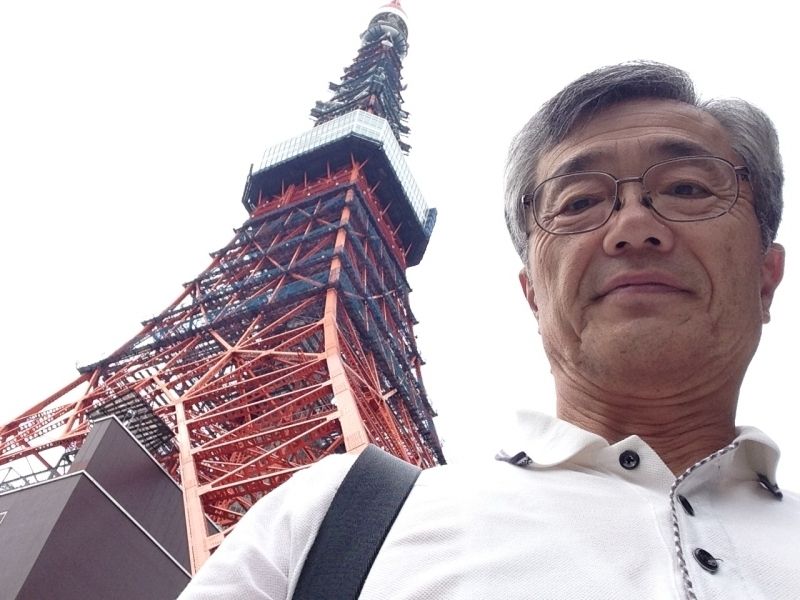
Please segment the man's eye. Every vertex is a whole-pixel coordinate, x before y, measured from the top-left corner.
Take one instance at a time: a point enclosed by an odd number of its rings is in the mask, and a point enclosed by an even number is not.
[[[677,182],[669,186],[665,193],[670,196],[684,198],[703,198],[712,195],[707,188],[707,187],[701,184],[689,182]]]
[[[569,199],[561,203],[558,213],[560,215],[569,216],[579,214],[594,207],[602,201],[598,196],[582,196],[575,198]]]

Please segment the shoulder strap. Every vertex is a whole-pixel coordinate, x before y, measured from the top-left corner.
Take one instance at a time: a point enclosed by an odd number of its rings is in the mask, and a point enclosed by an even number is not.
[[[420,473],[420,469],[401,460],[370,444],[359,456],[342,482],[333,499],[303,566],[292,600],[355,600],[359,595],[374,560],[395,519]]]

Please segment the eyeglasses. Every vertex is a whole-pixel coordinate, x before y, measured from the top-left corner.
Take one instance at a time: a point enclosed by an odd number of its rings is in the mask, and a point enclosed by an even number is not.
[[[531,209],[536,223],[545,231],[557,235],[584,233],[600,228],[609,220],[613,212],[621,209],[622,203],[619,197],[619,185],[627,183],[640,182],[642,186],[641,205],[651,209],[665,220],[679,222],[701,221],[719,217],[731,210],[739,197],[739,178],[749,182],[748,167],[734,165],[725,159],[711,156],[690,156],[661,161],[647,168],[641,176],[618,179],[609,173],[597,171],[588,171],[565,174],[546,179],[535,188],[532,194],[522,195],[522,202],[526,209]]]

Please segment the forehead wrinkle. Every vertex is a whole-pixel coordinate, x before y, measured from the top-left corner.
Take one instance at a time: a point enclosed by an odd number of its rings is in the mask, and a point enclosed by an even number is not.
[[[684,139],[677,138],[675,139],[668,139],[654,145],[652,149],[655,155],[664,159],[703,155],[712,155],[715,153],[709,147],[702,143],[697,142]]]
[[[597,113],[576,127],[567,137],[544,153],[532,175],[535,184],[551,176],[577,170],[601,170],[612,167],[600,159],[615,158],[614,152],[605,146],[604,142],[621,143],[633,139],[639,144],[638,155],[643,150],[653,157],[654,163],[664,159],[697,154],[717,155],[733,162],[740,160],[731,147],[728,132],[713,116],[701,109],[683,103],[656,99],[630,100],[610,107]],[[677,144],[655,150],[657,142],[652,140],[653,136],[674,140]]]
[[[609,168],[622,154],[622,147],[625,141],[632,141],[637,147],[637,154],[647,157],[655,163],[664,160],[689,156],[708,155],[715,155],[715,152],[703,143],[678,136],[664,136],[664,134],[656,134],[659,139],[654,143],[648,142],[648,138],[654,134],[641,135],[633,134],[620,139],[609,140],[610,144],[600,143],[602,147],[589,148],[569,157],[555,168],[548,178],[566,174],[587,171],[602,171]]]

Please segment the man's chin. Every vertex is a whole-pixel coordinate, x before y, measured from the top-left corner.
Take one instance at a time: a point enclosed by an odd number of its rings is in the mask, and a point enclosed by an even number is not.
[[[674,338],[678,331],[689,338],[699,328],[703,329],[702,319],[697,319],[697,314],[687,310],[683,307],[670,307],[664,308],[643,304],[637,306],[617,307],[603,310],[603,314],[595,314],[589,322],[589,329],[583,332],[582,338],[589,336],[601,338],[606,343],[613,344],[615,340],[621,337],[630,342],[638,337],[649,345],[663,338]]]
[[[595,303],[592,318],[597,318],[623,322],[644,318],[667,321],[673,320],[684,321],[689,318],[697,309],[691,305],[692,297],[685,293],[623,293],[606,296],[600,299]]]
[[[673,374],[674,369],[689,367],[703,356],[703,345],[712,339],[711,331],[702,324],[687,318],[668,318],[662,314],[645,314],[638,317],[604,322],[594,321],[591,328],[583,332],[581,343],[581,361],[595,364],[598,370],[606,371],[613,370],[618,366],[627,372],[648,372]]]

